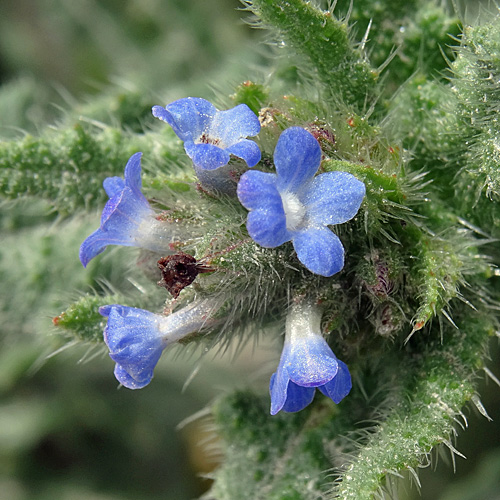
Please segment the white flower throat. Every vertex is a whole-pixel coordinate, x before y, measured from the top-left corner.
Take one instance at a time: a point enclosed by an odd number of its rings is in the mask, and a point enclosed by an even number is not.
[[[306,212],[306,208],[300,201],[297,195],[293,193],[289,192],[281,193],[282,202],[286,218],[286,228],[292,231],[297,230],[302,224],[304,220]]]

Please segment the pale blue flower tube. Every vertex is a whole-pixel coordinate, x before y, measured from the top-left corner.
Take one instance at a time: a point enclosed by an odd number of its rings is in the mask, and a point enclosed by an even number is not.
[[[213,324],[213,314],[217,312],[219,303],[212,299],[200,299],[169,315],[156,314],[146,310],[114,304],[99,308],[100,314],[108,318],[106,327],[104,331],[104,340],[109,349],[109,355],[116,362],[115,375],[118,381],[124,386],[130,389],[140,389],[149,384],[153,376],[153,371],[163,352],[167,347],[185,337]]]
[[[271,406],[270,414],[274,415],[281,410],[288,412],[296,412],[301,410],[312,402],[316,388],[338,404],[351,390],[351,378],[347,366],[337,358],[321,334],[320,325],[322,312],[319,307],[308,302],[300,302],[291,305],[287,315],[284,345],[277,371],[271,376],[270,384]]]
[[[84,267],[96,256],[104,251],[108,245],[132,246],[146,249],[166,255],[172,253],[170,244],[179,239],[190,237],[191,233],[186,227],[163,220],[158,220],[156,214],[141,191],[141,153],[136,153],[128,160],[124,174],[124,179],[117,177],[111,177],[104,180],[103,186],[110,199],[106,204],[102,213],[100,227],[93,233],[85,239],[80,248],[80,259]]]

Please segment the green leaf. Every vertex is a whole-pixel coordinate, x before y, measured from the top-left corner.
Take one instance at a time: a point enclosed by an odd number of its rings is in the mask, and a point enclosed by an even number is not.
[[[119,304],[125,305],[123,296],[119,295],[108,295],[104,296],[86,295],[71,305],[63,312],[59,315],[53,318],[53,325],[63,330],[65,334],[81,341],[95,343],[103,343],[103,331],[106,324],[106,320],[103,316],[99,314],[99,307],[106,305]]]
[[[404,377],[403,392],[393,395],[393,405],[386,419],[378,425],[342,475],[336,493],[342,500],[370,500],[380,489],[386,476],[404,470],[412,470],[416,475],[416,469],[429,461],[431,450],[436,446],[445,444],[452,454],[458,454],[453,445],[453,434],[456,422],[463,417],[461,411],[464,404],[472,399],[475,394],[474,382],[477,371],[483,364],[482,360],[494,327],[487,317],[480,317],[471,311],[460,323],[460,330],[455,330],[452,326],[447,327],[442,344],[439,338],[428,343],[419,361],[411,361],[401,365],[400,377]]]
[[[164,126],[161,137],[153,133],[145,134],[136,134],[105,126],[100,127],[81,122],[69,128],[47,131],[41,137],[28,136],[18,141],[8,141],[0,142],[0,192],[5,198],[14,199],[25,196],[34,196],[49,200],[54,210],[64,215],[72,214],[78,209],[101,208],[108,199],[101,183],[107,176],[122,176],[128,158],[137,151],[145,152],[145,164],[150,163],[167,171],[172,168],[173,161],[182,150],[179,142],[171,130]],[[162,146],[154,146],[158,141]],[[164,165],[169,161],[170,167]]]
[[[370,67],[360,49],[356,48],[349,36],[348,24],[338,20],[329,12],[324,12],[313,6],[311,2],[300,0],[251,0],[244,2],[265,25],[275,28],[283,41],[299,53],[307,58],[317,72],[318,77],[332,95],[342,102],[354,107],[358,111],[362,111],[367,103],[373,100],[378,75]]]

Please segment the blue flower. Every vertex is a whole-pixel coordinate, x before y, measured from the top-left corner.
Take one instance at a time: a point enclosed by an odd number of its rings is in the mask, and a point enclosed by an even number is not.
[[[108,318],[107,325],[104,331],[104,340],[110,351],[110,356],[116,363],[114,374],[117,379],[122,385],[130,389],[140,389],[149,384],[153,376],[153,371],[161,356],[164,349],[172,344],[212,323],[211,314],[217,309],[217,305],[214,301],[202,300],[193,303],[182,309],[167,316],[152,313],[146,310],[114,304],[99,308],[100,314]]]
[[[260,128],[260,123],[257,117],[246,104],[241,104],[229,110],[219,111],[209,102],[200,98],[189,97],[172,102],[164,108],[160,106],[153,106],[152,111],[154,116],[168,123],[173,129],[176,134],[184,143],[184,148],[196,167],[206,170],[213,170],[223,166],[229,162],[231,154],[244,160],[249,167],[253,167],[260,161],[261,153],[257,144],[245,137],[258,135]]]
[[[276,174],[257,171],[246,171],[239,181],[237,192],[239,199],[243,206],[249,210],[247,225],[248,232],[254,241],[264,247],[273,248],[291,240],[301,263],[313,273],[328,277],[340,271],[344,264],[344,249],[340,240],[327,226],[346,222],[354,217],[358,211],[365,194],[365,185],[348,172],[328,172],[315,176],[321,162],[321,149],[316,139],[307,131],[299,127],[292,127],[284,131],[278,140],[274,154]]]
[[[320,323],[321,315],[316,307],[302,304],[291,308],[287,320],[285,342],[277,371],[272,375],[270,381],[271,409],[270,413],[274,415],[281,410],[288,412],[297,412],[309,405],[313,400],[316,388],[336,403],[340,402],[351,390],[351,378],[348,368],[342,361],[338,360],[320,333]]]
[[[124,179],[120,177],[112,177],[104,179],[103,186],[110,199],[106,204],[102,213],[100,227],[83,241],[80,250],[80,259],[85,268],[90,260],[102,252],[109,245],[135,246],[166,254],[172,253],[169,244],[179,236],[180,229],[169,223],[155,219],[156,215],[141,191],[141,153],[136,153],[129,159],[125,168]]]

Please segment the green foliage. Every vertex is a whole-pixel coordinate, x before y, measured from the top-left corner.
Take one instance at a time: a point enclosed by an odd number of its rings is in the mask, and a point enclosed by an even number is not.
[[[422,358],[412,360],[410,366],[398,366],[398,372],[404,379],[402,397],[388,416],[368,438],[364,447],[343,474],[338,490],[339,497],[349,499],[370,499],[379,489],[382,481],[388,475],[407,468],[416,475],[415,468],[429,462],[431,450],[437,445],[444,444],[452,455],[460,455],[452,443],[458,419],[465,418],[461,413],[462,406],[474,396],[474,373],[481,364],[493,326],[470,312],[458,331],[448,326],[441,345],[438,339],[431,342],[424,349]]]
[[[79,208],[89,209],[101,206],[107,198],[102,188],[102,182],[106,176],[123,175],[124,166],[131,154],[137,151],[150,152],[154,149],[153,135],[135,134],[111,127],[84,123],[77,123],[72,126],[56,131],[52,130],[39,137],[28,135],[24,139],[0,142],[0,190],[6,199],[14,199],[24,196],[40,196],[49,201],[54,210],[64,215],[73,214]],[[152,156],[160,163],[167,159],[173,162],[180,151],[178,141],[170,134],[166,133],[161,140],[162,145]]]
[[[68,297],[61,297],[61,287],[54,286],[54,282],[65,283],[70,294],[75,294],[77,290],[88,286],[93,283],[92,274],[85,273],[76,259],[81,238],[89,231],[88,226],[74,220],[71,224],[54,224],[48,217],[43,215],[47,210],[46,204],[32,201],[26,204],[9,202],[0,210],[2,225],[2,243],[0,255],[0,277],[3,284],[0,294],[0,315],[3,333],[30,334],[38,330],[41,319],[58,312],[58,309],[65,307]],[[102,268],[103,277],[109,276],[105,268]],[[61,233],[66,236],[61,239]],[[47,324],[43,330],[47,331]]]
[[[294,415],[271,417],[265,414],[262,399],[248,393],[237,393],[220,400],[214,407],[214,418],[227,444],[225,450],[227,461],[217,475],[217,481],[209,497],[214,499],[251,498],[257,497],[314,499],[321,498],[370,499],[379,491],[387,474],[396,474],[403,469],[410,469],[416,475],[416,469],[429,461],[432,449],[441,443],[447,446],[452,454],[459,454],[452,443],[457,418],[465,419],[460,410],[474,395],[474,370],[482,364],[482,358],[493,326],[474,315],[461,324],[461,333],[447,326],[443,345],[438,339],[427,344],[423,352],[426,356],[396,360],[387,353],[378,365],[386,368],[385,375],[379,375],[379,383],[391,383],[391,389],[386,393],[376,416],[364,414],[365,418],[380,419],[380,413],[387,417],[374,428],[357,428],[356,435],[365,445],[358,449],[343,435],[360,415],[361,395],[354,393],[339,409],[317,402],[313,408]],[[321,472],[333,469],[342,471],[336,482],[332,485]]]
[[[226,462],[222,469],[217,472],[217,482],[207,498],[220,499],[228,499],[239,498],[243,500],[263,497],[275,500],[284,498],[295,499],[320,498],[330,487],[323,477],[323,471],[329,467],[328,449],[323,444],[335,438],[344,427],[341,416],[330,407],[316,408],[315,412],[306,411],[293,415],[271,417],[268,413],[268,401],[250,393],[238,392],[218,402],[213,409],[215,422],[221,429],[222,436],[229,445],[225,448]]]
[[[330,91],[332,96],[352,106],[357,110],[362,110],[366,101],[370,102],[374,94],[375,82],[378,75],[370,67],[364,57],[362,51],[355,47],[349,37],[347,23],[335,18],[330,12],[323,12],[310,3],[299,0],[280,0],[276,1],[268,0],[252,0],[245,3],[265,25],[271,26],[278,31],[280,39],[288,44],[299,53],[309,59],[319,79]]]
[[[457,100],[457,113],[460,119],[461,138],[466,146],[462,148],[464,161],[467,167],[461,167],[457,174],[456,191],[464,194],[463,199],[468,214],[475,213],[474,207],[480,198],[486,197],[492,199],[494,203],[481,202],[481,206],[487,211],[496,229],[498,225],[498,212],[497,203],[500,190],[498,143],[499,123],[497,110],[500,99],[500,92],[497,81],[500,76],[500,63],[498,50],[500,46],[500,30],[496,22],[484,26],[468,27],[465,31],[462,45],[452,66],[453,76],[453,90]]]
[[[392,104],[389,126],[406,147],[411,148],[414,156],[412,162],[418,168],[429,170],[446,198],[454,199],[454,210],[472,223],[486,227],[496,235],[498,224],[497,196],[498,192],[498,164],[496,138],[498,134],[498,120],[496,111],[499,103],[499,93],[496,76],[499,72],[498,59],[499,37],[500,32],[496,21],[485,25],[466,27],[461,37],[461,45],[455,49],[457,58],[450,64],[451,80],[447,85],[418,75],[406,83]]]
[[[460,22],[455,14],[442,2],[426,1],[420,2],[412,0],[405,2],[392,1],[374,2],[367,0],[360,0],[352,3],[347,0],[341,0],[337,2],[335,13],[340,16],[347,16],[358,40],[365,36],[369,41],[367,45],[371,63],[376,68],[384,67],[391,60],[390,56],[394,53],[394,58],[388,67],[388,81],[384,95],[389,98],[393,91],[416,73],[437,77],[448,67],[441,50],[448,59],[452,57],[453,38],[460,35]]]
[[[72,336],[77,339],[85,342],[96,343],[102,343],[102,333],[106,324],[105,320],[99,313],[99,307],[112,304],[118,303],[126,305],[123,297],[117,295],[107,296],[85,296],[73,304],[65,311],[58,316],[53,318],[53,324],[62,329],[70,331]]]
[[[232,97],[236,105],[237,104],[247,104],[253,112],[258,114],[263,105],[269,100],[268,92],[263,85],[262,85],[247,81],[238,86],[235,93]]]

